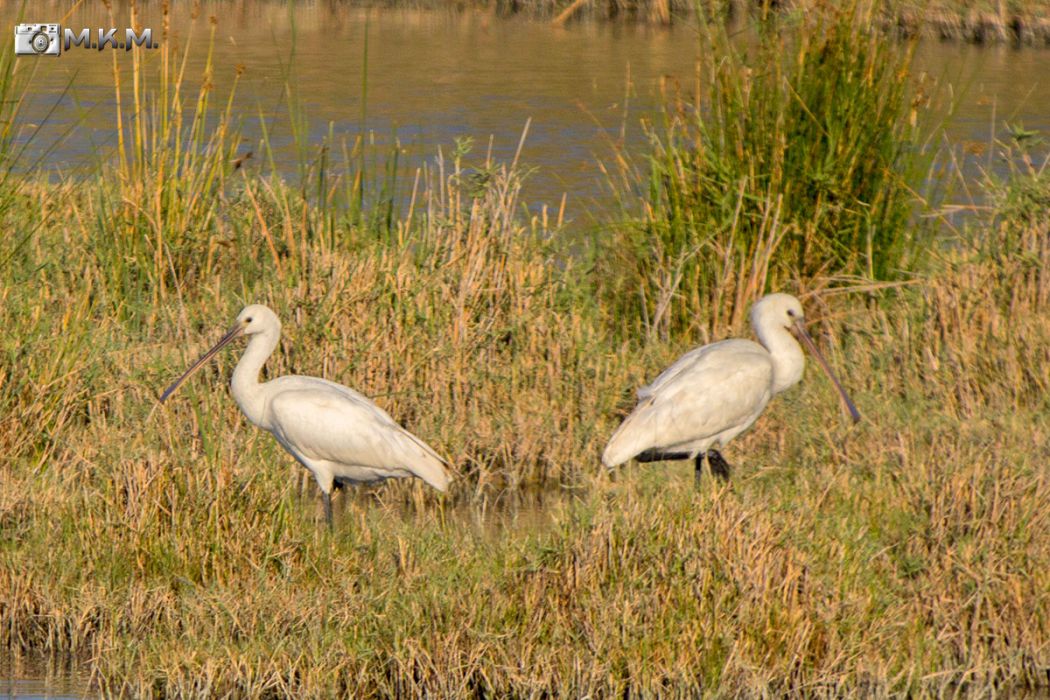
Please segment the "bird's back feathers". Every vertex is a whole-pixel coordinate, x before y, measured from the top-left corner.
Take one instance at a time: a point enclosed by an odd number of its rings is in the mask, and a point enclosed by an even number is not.
[[[731,339],[697,348],[685,354],[658,376],[652,383],[638,391],[639,403],[610,439],[601,460],[608,467],[616,466],[647,450],[654,449],[689,453],[692,457],[718,440],[727,440],[750,425],[766,405],[772,394],[773,365],[768,352],[758,344],[747,340]]]
[[[325,461],[332,465],[336,478],[347,475],[339,473],[339,464],[349,469],[364,467],[381,476],[416,476],[440,491],[445,491],[450,481],[445,462],[431,447],[402,427],[382,409],[365,396],[347,387],[319,378],[293,376],[278,378],[266,385],[274,385],[269,405],[271,420],[270,428],[282,443],[292,447],[308,459]]]

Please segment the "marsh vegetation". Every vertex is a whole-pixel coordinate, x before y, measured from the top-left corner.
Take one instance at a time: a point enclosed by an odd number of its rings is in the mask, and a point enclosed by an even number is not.
[[[594,238],[564,229],[556,210],[521,206],[521,163],[496,161],[464,140],[441,152],[418,174],[372,170],[367,140],[328,143],[295,181],[266,169],[267,143],[246,167],[229,96],[214,94],[207,65],[197,88],[172,54],[153,72],[136,61],[119,73],[121,139],[113,168],[76,181],[17,175],[17,99],[3,100],[0,282],[0,650],[77,659],[99,692],[140,696],[390,696],[880,695],[1045,686],[1050,660],[1050,183],[1030,140],[991,143],[1015,169],[980,183],[989,202],[960,228],[924,228],[907,177],[923,161],[922,100],[908,79],[908,47],[853,33],[852,16],[831,13],[818,35],[791,24],[703,75],[700,105],[669,96],[667,112],[653,120],[651,152],[611,158],[605,170],[622,203]],[[611,477],[599,468],[600,450],[641,384],[690,345],[747,332],[745,311],[755,298],[774,287],[801,296],[811,325],[866,418],[854,428],[841,416],[831,386],[814,371],[732,446],[734,481],[695,489],[689,465],[628,466]],[[448,458],[458,476],[446,498],[405,482],[345,494],[331,534],[291,458],[243,420],[224,387],[236,353],[224,355],[162,408],[156,393],[250,301],[268,303],[285,321],[285,336],[266,373],[317,374],[361,390]],[[0,71],[8,99],[19,95],[19,73],[6,53]],[[521,499],[540,499],[542,516],[514,515]]]

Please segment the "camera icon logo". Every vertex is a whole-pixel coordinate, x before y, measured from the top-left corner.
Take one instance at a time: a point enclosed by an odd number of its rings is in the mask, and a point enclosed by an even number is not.
[[[60,38],[60,24],[41,23],[43,24],[20,24],[15,27],[15,55],[36,55],[57,56],[61,53]]]

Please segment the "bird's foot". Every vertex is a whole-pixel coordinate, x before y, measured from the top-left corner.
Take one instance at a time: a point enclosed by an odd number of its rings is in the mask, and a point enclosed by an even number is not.
[[[708,450],[706,454],[713,475],[725,482],[729,481],[731,467],[717,450]],[[697,473],[699,476],[700,466],[700,458],[698,455],[697,462]]]

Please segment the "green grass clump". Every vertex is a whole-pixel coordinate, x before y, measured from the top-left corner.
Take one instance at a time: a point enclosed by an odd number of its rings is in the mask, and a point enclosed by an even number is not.
[[[715,55],[698,79],[692,102],[676,101],[665,111],[663,126],[651,128],[652,148],[642,173],[621,172],[610,178],[629,211],[605,248],[607,303],[616,310],[616,324],[629,331],[639,318],[645,332],[666,336],[701,327],[706,334],[739,328],[752,302],[771,288],[820,286],[828,277],[894,278],[915,264],[910,254],[922,243],[923,235],[908,226],[912,203],[906,181],[918,162],[916,113],[910,113],[909,50],[866,31],[853,6],[821,13],[810,21],[784,24],[777,15],[761,25],[758,38],[743,48],[715,31],[707,33],[704,55]],[[638,204],[631,201],[633,182],[639,183]]]

